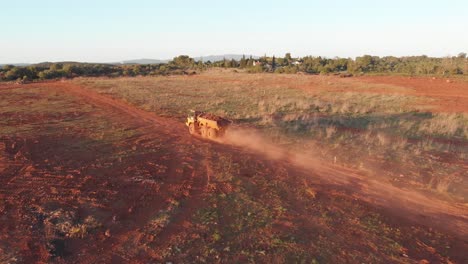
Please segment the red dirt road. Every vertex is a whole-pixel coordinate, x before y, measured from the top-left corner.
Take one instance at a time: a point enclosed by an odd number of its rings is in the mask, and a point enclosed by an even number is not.
[[[131,256],[136,249],[122,250],[122,242],[134,239],[151,242],[151,237],[143,237],[136,231],[145,226],[155,213],[171,209],[173,201],[189,199],[182,210],[160,236],[165,238],[150,251],[154,258],[159,259],[158,249],[163,248],[177,236],[186,214],[191,215],[200,205],[203,192],[207,184],[206,172],[203,167],[195,166],[182,170],[178,169],[183,162],[192,163],[192,159],[203,160],[203,158],[179,149],[179,145],[191,145],[190,137],[180,132],[176,136],[168,125],[172,122],[114,100],[74,86],[61,83],[33,84],[33,89],[45,89],[70,94],[80,101],[96,106],[100,110],[90,116],[94,118],[106,119],[122,122],[138,133],[136,137],[132,137],[126,142],[119,143],[126,149],[147,148],[160,149],[157,153],[140,154],[135,157],[123,158],[102,164],[102,155],[113,154],[114,149],[119,147],[102,144],[91,152],[74,151],[69,146],[80,140],[80,133],[88,134],[85,127],[72,127],[66,131],[60,132],[52,138],[45,137],[28,139],[16,138],[11,135],[0,135],[0,213],[8,212],[0,222],[0,256],[8,253],[1,251],[3,242],[10,244],[7,248],[14,248],[13,255],[24,256],[18,260],[27,263],[36,260],[49,260],[47,251],[58,250],[58,256],[65,256],[74,252],[80,263],[94,263],[114,261],[124,261],[126,255]],[[72,214],[75,221],[93,213],[97,208],[101,208],[98,214],[110,230],[108,239],[104,234],[81,241],[68,239],[66,252],[61,252],[62,244],[52,245],[44,239],[52,236],[49,231],[42,233],[44,218],[54,218],[48,215],[47,211],[61,212],[56,208],[63,208],[63,204],[72,210],[78,210],[78,215]],[[147,177],[149,170],[159,170],[158,177],[164,178],[164,188],[155,180]],[[40,115],[39,125],[43,126],[53,122]],[[112,254],[101,254],[112,251],[121,252],[116,260]],[[164,161],[167,168],[153,163],[154,160]],[[0,89],[13,89],[18,88],[14,86]],[[77,135],[70,138],[69,133]],[[82,113],[74,113],[79,117]],[[158,143],[162,137],[164,142]],[[14,238],[8,235],[14,233]]]

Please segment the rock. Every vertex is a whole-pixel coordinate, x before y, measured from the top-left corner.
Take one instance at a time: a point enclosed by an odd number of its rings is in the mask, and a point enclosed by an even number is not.
[[[109,229],[108,228],[105,232],[105,236],[107,237],[111,237],[111,234]]]

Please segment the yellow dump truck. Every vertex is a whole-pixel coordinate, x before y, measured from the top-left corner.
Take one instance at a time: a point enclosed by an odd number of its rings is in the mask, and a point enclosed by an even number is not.
[[[189,114],[187,118],[186,124],[189,129],[189,133],[193,135],[198,135],[204,138],[215,139],[223,136],[226,130],[232,122],[232,121],[222,117],[208,113],[205,113],[200,111],[196,111],[192,110]]]

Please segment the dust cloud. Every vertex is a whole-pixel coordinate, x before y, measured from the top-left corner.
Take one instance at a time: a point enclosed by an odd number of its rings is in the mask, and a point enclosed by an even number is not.
[[[227,131],[221,142],[222,143],[243,148],[264,156],[272,160],[282,161],[312,172],[316,172],[318,177],[335,172],[334,181],[341,184],[348,183],[351,177],[341,173],[337,174],[333,168],[333,164],[326,164],[326,162],[316,157],[314,150],[304,150],[300,151],[287,149],[274,143],[272,139],[262,135],[254,129],[236,128],[232,128]],[[327,180],[331,180],[329,176]]]
[[[272,140],[270,140],[264,136],[263,136],[252,129],[232,128],[227,131],[225,136],[222,139],[222,143],[244,148],[258,153],[264,155],[269,158],[275,160],[287,160],[287,151],[282,148],[271,143]]]

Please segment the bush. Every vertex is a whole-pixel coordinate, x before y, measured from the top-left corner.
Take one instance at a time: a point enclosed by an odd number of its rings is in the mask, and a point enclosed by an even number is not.
[[[41,79],[55,79],[65,77],[67,76],[66,72],[62,70],[45,70],[40,72],[39,71],[38,77]]]

